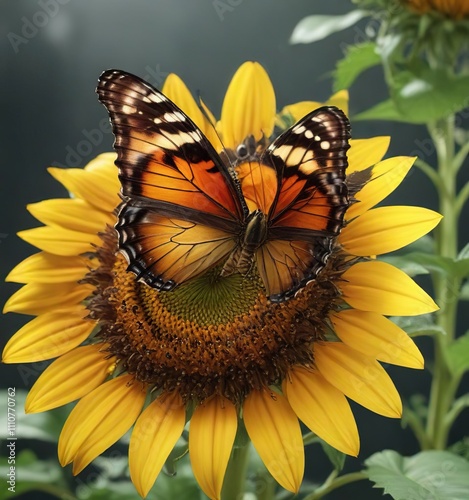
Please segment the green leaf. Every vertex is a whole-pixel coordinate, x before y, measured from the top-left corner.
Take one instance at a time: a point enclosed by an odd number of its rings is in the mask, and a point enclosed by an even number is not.
[[[340,90],[349,88],[359,75],[365,70],[377,65],[382,61],[379,55],[376,51],[376,46],[374,42],[369,41],[364,43],[348,47],[345,57],[337,63],[334,73],[334,91],[336,92]]]
[[[172,500],[176,499],[181,500],[199,500],[207,498],[202,494],[198,485],[193,475],[189,460],[188,461],[187,455],[180,463],[178,467],[178,472],[176,477],[170,477],[164,474],[160,474],[156,482],[154,487],[150,492],[154,494],[154,498],[160,500]]]
[[[41,413],[26,415],[24,411],[24,405],[27,393],[24,391],[17,391],[15,397],[16,406],[15,404],[16,423],[17,429],[21,429],[21,435],[22,439],[34,439],[48,442],[57,443],[60,432],[64,422],[63,415],[63,409],[59,409]],[[6,409],[7,399],[5,398],[0,403],[0,426],[6,429],[7,407]]]
[[[373,455],[365,461],[366,468],[365,472],[371,481],[375,483],[376,487],[383,488],[385,493],[389,494],[396,500],[410,500],[414,499],[437,500],[464,500],[468,498],[469,484],[469,462],[463,458],[447,451],[430,450],[421,452],[411,457],[406,458],[391,450],[386,450]]]
[[[447,335],[443,328],[435,324],[433,320],[433,316],[429,314],[412,317],[391,317],[390,319],[407,333],[411,337],[426,336]]]
[[[462,300],[469,300],[469,282],[468,280],[461,288],[459,294],[459,299]]]
[[[453,343],[449,345],[447,349],[447,353],[448,363],[451,370],[454,375],[460,375],[469,369],[469,332],[466,332],[464,335],[456,339]]]
[[[343,468],[345,461],[346,455],[333,447],[324,441],[320,439],[320,443],[322,448],[332,464],[335,470],[340,472]]]
[[[399,268],[411,277],[428,274],[429,272],[424,266],[409,259],[408,260],[405,255],[403,256],[380,256],[379,260],[386,262],[394,266]]]
[[[459,253],[456,260],[456,264],[458,272],[458,276],[463,278],[468,276],[469,274],[469,242]]]
[[[24,450],[16,454],[14,464],[16,475],[15,495],[12,495],[4,486],[0,490],[0,499],[9,498],[33,490],[40,490],[42,485],[46,485],[53,484],[58,492],[60,490],[64,495],[62,498],[70,498],[71,496],[65,496],[68,491],[65,485],[65,482],[62,475],[63,471],[57,461],[39,461],[35,454],[29,450]],[[0,473],[5,482],[8,477],[7,475],[12,465],[7,462],[10,455],[7,447],[8,453],[6,457],[0,459]],[[16,451],[19,451],[17,446]]]
[[[353,116],[353,120],[385,120],[403,122],[409,122],[397,109],[394,102],[390,99],[378,104],[358,114]]]
[[[391,94],[399,114],[411,123],[426,123],[440,119],[456,113],[467,106],[467,102],[469,83],[469,76],[463,75],[450,75],[445,71],[419,67],[414,72],[399,70],[395,77]]]
[[[454,260],[450,258],[426,253],[418,252],[411,252],[404,257],[410,261],[419,264],[429,271],[451,276],[455,275],[457,270]]]
[[[359,20],[368,15],[365,11],[355,10],[343,15],[333,16],[317,15],[313,15],[305,17],[298,23],[294,29],[290,39],[290,44],[305,43],[310,43],[325,38],[333,33],[341,31],[357,23]]]
[[[465,458],[467,460],[469,460],[469,436],[466,436],[461,440],[455,443],[448,448],[448,451],[450,451]]]
[[[387,120],[418,124],[426,123],[446,117],[459,111],[467,105],[469,82],[469,76],[453,76],[441,71],[427,69],[424,73],[417,74],[400,70],[393,83],[391,90],[392,99],[380,103],[354,116],[354,120]]]
[[[118,482],[110,483],[105,486],[88,483],[86,485],[86,495],[80,496],[80,498],[84,498],[87,500],[136,500],[140,498],[133,485],[130,481],[120,481]],[[150,493],[146,498],[148,500],[155,498],[157,498]]]

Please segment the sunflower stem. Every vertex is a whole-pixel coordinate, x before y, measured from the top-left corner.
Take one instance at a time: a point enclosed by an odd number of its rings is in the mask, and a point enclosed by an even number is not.
[[[343,475],[344,476],[337,477],[337,472],[335,469],[322,485],[318,488],[312,493],[304,498],[304,500],[318,500],[322,498],[329,493],[341,487],[353,482],[361,480],[368,479],[367,475],[362,472],[356,472]]]
[[[247,470],[249,455],[250,445],[249,442],[243,446],[237,446],[233,448],[233,452],[227,467],[223,485],[221,498],[224,500],[238,500],[243,497],[245,489],[245,479]],[[267,496],[265,500],[269,500]]]
[[[436,274],[434,282],[437,302],[441,309],[436,319],[437,323],[446,334],[435,336],[435,351],[434,374],[431,388],[426,433],[433,449],[446,449],[448,430],[445,420],[448,412],[452,405],[458,384],[454,383],[446,356],[447,346],[455,339],[456,317],[460,282],[459,277]],[[435,145],[438,164],[438,174],[441,183],[440,196],[440,212],[443,216],[437,235],[437,254],[451,259],[456,259],[458,248],[458,210],[456,206],[456,173],[454,167],[455,148],[454,137],[454,115],[445,119],[429,125],[429,132]]]

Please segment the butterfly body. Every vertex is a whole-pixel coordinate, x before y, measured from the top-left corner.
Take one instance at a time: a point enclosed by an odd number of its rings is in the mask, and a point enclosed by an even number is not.
[[[220,264],[222,278],[235,273],[245,275],[254,270],[261,277],[270,300],[280,302],[291,297],[322,271],[332,250],[335,238],[343,227],[343,216],[350,203],[345,177],[349,132],[348,120],[338,108],[323,107],[307,115],[295,125],[283,133],[266,148],[265,139],[256,145],[250,137],[235,151],[226,150],[219,154],[195,124],[173,103],[157,90],[136,76],[117,70],[109,70],[101,75],[97,91],[100,99],[108,110],[112,121],[123,202],[120,207],[116,226],[120,251],[128,261],[128,269],[146,284],[159,290],[168,291]]]
[[[257,209],[248,216],[242,238],[225,263],[221,271],[221,276],[228,276],[236,272],[244,275],[248,274],[252,267],[255,254],[259,247],[263,245],[266,240],[268,232],[267,220],[266,216],[261,210]]]

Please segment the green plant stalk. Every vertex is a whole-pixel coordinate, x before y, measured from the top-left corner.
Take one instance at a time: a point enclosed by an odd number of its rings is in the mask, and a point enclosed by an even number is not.
[[[243,497],[245,489],[245,481],[248,464],[250,446],[249,442],[243,446],[234,448],[228,464],[224,480],[221,496],[222,500],[238,500]],[[269,500],[271,499],[265,498],[265,500]]]
[[[357,472],[346,474],[342,476],[337,477],[337,472],[338,471],[334,470],[324,483],[312,493],[304,498],[304,500],[319,500],[329,493],[337,489],[350,483],[355,482],[361,480],[368,479],[368,477],[365,473],[361,472]]]
[[[452,276],[435,275],[434,282],[437,302],[441,309],[437,316],[437,324],[442,327],[447,335],[436,335],[435,340],[435,350],[434,373],[430,394],[429,410],[426,430],[431,448],[436,449],[446,449],[448,431],[445,425],[445,418],[452,404],[457,387],[452,382],[452,376],[445,355],[447,346],[453,341],[455,336],[458,295],[460,281]],[[438,229],[437,248],[438,255],[455,259],[458,251],[458,215],[456,205],[456,174],[453,165],[455,155],[454,136],[454,115],[435,124],[429,124],[429,131],[436,148],[438,164],[440,211],[443,217]]]

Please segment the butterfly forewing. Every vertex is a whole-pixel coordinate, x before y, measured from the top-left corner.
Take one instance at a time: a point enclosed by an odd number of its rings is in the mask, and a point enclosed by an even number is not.
[[[239,183],[230,167],[224,164],[208,140],[194,123],[175,105],[156,89],[136,76],[117,70],[108,70],[101,75],[97,91],[100,100],[106,107],[110,115],[115,137],[115,146],[124,202],[120,208],[119,219],[116,228],[119,234],[119,247],[129,263],[129,269],[145,282],[159,289],[169,289],[203,272],[228,255],[236,245],[236,237],[248,210],[241,194]]]
[[[261,273],[271,300],[281,301],[291,296],[309,281],[315,278],[324,267],[331,252],[333,238],[338,235],[343,224],[343,216],[350,203],[345,178],[347,163],[346,153],[350,136],[349,123],[343,112],[334,107],[322,107],[309,114],[276,139],[261,158],[261,168],[273,169],[277,172],[278,191],[269,208],[269,226],[268,243],[257,251],[256,258],[258,268],[267,270]]]
[[[238,194],[239,188],[233,175],[223,163],[208,140],[194,123],[174,104],[160,92],[136,76],[118,70],[108,70],[101,75],[97,90],[100,100],[107,108],[111,118],[118,157],[117,163],[124,196],[149,201],[153,204],[164,202],[176,205],[186,210],[189,218],[191,210],[237,221],[244,218],[246,209],[242,198]]]

